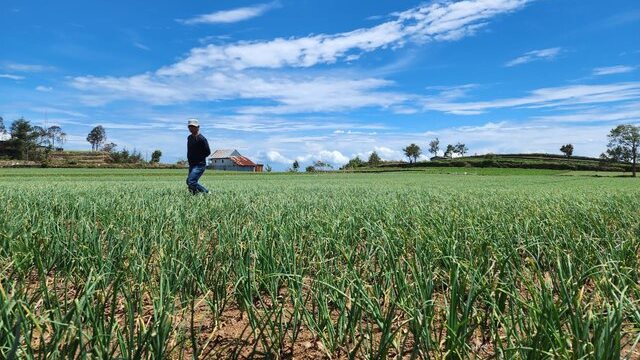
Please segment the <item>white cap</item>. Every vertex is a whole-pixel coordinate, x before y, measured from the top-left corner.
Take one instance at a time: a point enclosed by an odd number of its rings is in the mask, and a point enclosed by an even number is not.
[[[188,126],[194,126],[199,127],[199,122],[198,120],[194,118],[190,118],[189,120],[188,118]]]

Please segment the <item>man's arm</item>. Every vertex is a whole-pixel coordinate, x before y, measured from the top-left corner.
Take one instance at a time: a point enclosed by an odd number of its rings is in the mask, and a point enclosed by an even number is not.
[[[211,153],[209,145],[207,140],[204,136],[203,138],[204,142],[204,147],[206,155],[204,156],[209,156]]]

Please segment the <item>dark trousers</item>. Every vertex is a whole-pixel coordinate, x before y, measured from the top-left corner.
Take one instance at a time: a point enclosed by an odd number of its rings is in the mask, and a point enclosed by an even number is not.
[[[207,193],[209,192],[205,187],[198,183],[198,181],[203,174],[206,168],[206,164],[196,164],[194,165],[189,165],[189,171],[188,176],[186,182],[188,186],[189,190],[192,194],[203,193]]]

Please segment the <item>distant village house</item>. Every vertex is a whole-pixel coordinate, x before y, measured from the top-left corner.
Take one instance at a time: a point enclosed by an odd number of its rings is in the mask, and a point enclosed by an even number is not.
[[[208,167],[214,170],[231,171],[263,172],[263,164],[257,164],[246,157],[242,156],[236,149],[221,149],[213,152],[208,159]]]

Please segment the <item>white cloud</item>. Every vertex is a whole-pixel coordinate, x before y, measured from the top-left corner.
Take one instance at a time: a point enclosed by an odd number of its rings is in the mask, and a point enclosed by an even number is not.
[[[616,74],[628,73],[634,71],[637,67],[620,65],[618,66],[603,67],[595,68],[593,71],[593,75],[598,76]]]
[[[392,14],[393,20],[375,26],[332,35],[321,34],[298,38],[279,38],[269,41],[241,42],[223,45],[211,45],[192,49],[188,56],[175,64],[163,67],[156,71],[128,77],[106,77],[84,76],[73,78],[70,85],[83,91],[83,99],[86,104],[99,106],[118,99],[132,99],[155,104],[173,104],[191,101],[211,101],[245,99],[272,100],[267,105],[247,106],[239,110],[244,114],[274,114],[341,111],[366,107],[384,107],[403,113],[413,113],[416,109],[405,104],[415,96],[385,90],[394,83],[377,77],[351,78],[343,74],[326,76],[297,76],[251,69],[269,69],[287,67],[306,67],[357,58],[361,53],[382,49],[402,47],[408,41],[420,42],[453,40],[470,35],[492,17],[519,9],[532,0],[466,0],[457,2],[443,1],[413,8],[403,12]]]
[[[336,168],[340,167],[348,162],[350,159],[337,150],[333,150],[321,149],[323,150],[314,151],[292,157],[286,156],[275,150],[271,150],[267,151],[266,156],[267,159],[272,162],[289,165],[293,163],[295,159],[302,164],[304,163],[311,164],[314,162],[319,160],[331,164]]]
[[[96,122],[90,125],[93,126],[102,125],[105,129],[116,130],[114,129],[131,130],[146,130],[158,128],[166,128],[166,125],[162,124],[154,123],[150,122],[128,123],[106,122]]]
[[[420,110],[415,108],[398,106],[397,107],[393,107],[392,110],[395,114],[404,115],[410,115],[418,113]]]
[[[402,149],[392,149],[387,147],[381,146],[376,146],[374,149],[378,154],[382,160],[388,161],[393,160],[400,160],[400,159],[404,158],[404,153],[400,150]]]
[[[557,57],[562,51],[562,47],[556,47],[552,48],[531,51],[526,53],[525,54],[506,63],[505,66],[510,67],[527,63],[538,60],[551,60]]]
[[[206,116],[201,119],[202,128],[209,129],[258,133],[284,133],[308,131],[332,130],[342,127],[348,127],[353,129],[372,130],[387,128],[383,125],[374,123],[361,124],[346,120],[334,119],[328,116],[316,118],[312,117],[298,117],[294,120],[286,118],[267,116],[263,114],[237,114],[239,115],[218,116],[212,117]],[[301,141],[302,137],[296,137],[297,141]]]
[[[266,113],[279,114],[298,112],[312,112],[319,111],[326,112],[365,107],[384,107],[401,103],[410,99],[407,95],[381,90],[393,84],[389,81],[372,78],[358,79],[319,77],[311,78],[252,74],[215,72],[198,76],[166,77],[145,74],[127,78],[101,77],[78,77],[73,79],[72,86],[83,91],[86,104],[99,105],[118,99],[135,99],[156,104],[170,104],[194,100],[263,99],[275,101],[273,105],[263,106],[250,106],[240,109],[241,114],[262,114]]]
[[[7,70],[11,71],[26,72],[30,73],[50,71],[55,68],[51,66],[32,64],[10,63],[3,65],[2,67]]]
[[[591,109],[587,109],[580,111],[572,111],[568,114],[557,114],[534,117],[533,119],[550,122],[564,122],[568,123],[581,122],[636,122],[640,121],[640,102],[632,102],[617,106],[607,107],[599,107]]]
[[[0,78],[4,78],[14,80],[21,80],[25,78],[24,76],[15,75],[9,74],[0,74]]]
[[[271,161],[284,164],[290,164],[294,161],[282,155],[277,151],[267,151],[267,158]]]
[[[318,161],[322,161],[331,164],[336,167],[346,164],[350,159],[337,150],[327,150],[325,149],[317,151],[308,153],[304,155],[300,155],[295,158],[300,162],[311,163]]]
[[[600,85],[576,85],[560,87],[543,88],[532,91],[529,95],[519,98],[512,98],[475,102],[447,102],[437,98],[430,98],[425,101],[425,109],[435,110],[453,114],[464,115],[478,114],[491,109],[520,107],[535,108],[553,107],[570,105],[595,104],[640,99],[640,82],[629,82]]]
[[[485,26],[489,19],[500,14],[518,10],[532,0],[465,0],[456,2],[444,1],[416,7],[403,12],[393,14],[395,19],[370,28],[364,28],[332,35],[321,34],[298,38],[279,38],[264,42],[244,42],[228,45],[212,45],[192,49],[189,55],[180,62],[160,69],[157,74],[170,76],[192,74],[208,68],[233,68],[239,70],[249,68],[309,67],[318,64],[327,64],[334,63],[342,58],[353,59],[354,52],[369,52],[379,49],[402,46],[408,41],[421,42],[455,40],[471,35],[480,27]]]
[[[54,88],[40,85],[35,88],[37,91],[44,92],[51,92],[53,89]]]
[[[479,87],[479,84],[463,84],[465,85],[445,86],[430,86],[425,89],[430,90],[435,90],[439,91],[439,98],[444,99],[455,99],[463,97],[467,95],[468,91]]]
[[[322,151],[317,154],[317,158],[322,161],[329,162],[333,164],[337,164],[341,165],[347,163],[350,159],[344,155],[339,151],[335,150],[332,151]]]
[[[72,111],[58,108],[50,107],[34,107],[29,110],[33,112],[52,114],[50,113],[58,114],[62,114],[75,117],[88,117],[87,115],[76,111]]]
[[[147,46],[139,42],[133,42],[133,46],[140,49],[147,51],[148,51],[152,50]]]
[[[180,22],[187,25],[205,24],[232,23],[239,22],[263,15],[266,12],[276,7],[280,6],[278,2],[272,2],[270,3],[238,8],[230,10],[218,11],[213,13],[201,15],[185,20],[177,20]]]
[[[388,147],[382,146],[376,146],[371,150],[363,152],[356,153],[355,156],[359,156],[362,160],[367,161],[370,155],[375,151],[381,159],[381,160],[386,161],[400,160],[405,157],[403,153],[400,149],[392,149]]]

